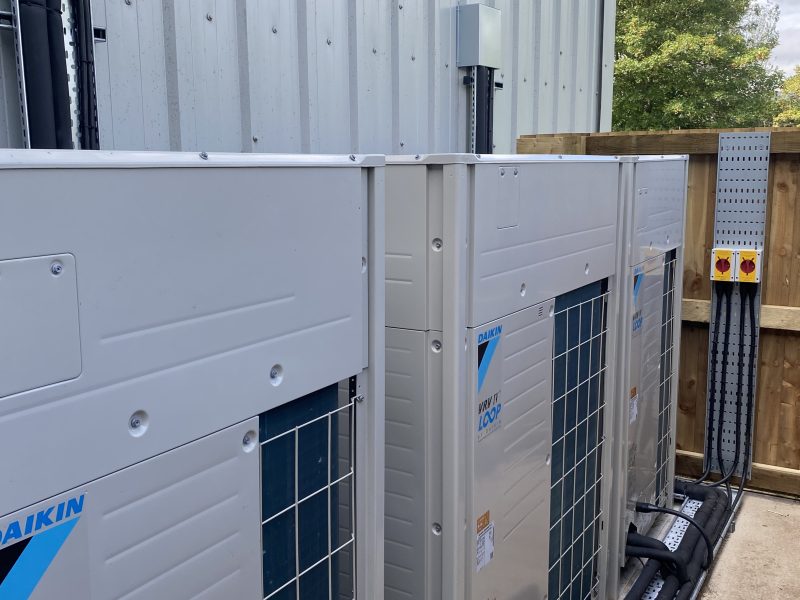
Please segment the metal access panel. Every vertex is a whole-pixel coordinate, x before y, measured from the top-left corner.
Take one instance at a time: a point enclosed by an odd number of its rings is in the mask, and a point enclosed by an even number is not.
[[[615,269],[617,203],[619,180],[619,160],[609,157],[502,156],[446,155],[392,157],[387,172],[387,325],[415,329],[441,329],[442,317],[441,285],[442,263],[452,241],[444,238],[444,203],[453,193],[470,213],[467,266],[469,270],[468,323],[472,328],[556,296],[562,292],[609,276]],[[455,173],[461,168],[470,174],[463,189]]]
[[[134,599],[199,597],[208,598],[261,598],[259,453],[257,441],[258,419],[251,419],[181,447],[90,482],[1,518],[0,559],[5,567],[0,582],[0,597],[43,600],[65,596],[96,599],[127,598]]]
[[[368,206],[374,195],[375,168],[383,158],[256,156],[135,153],[7,151],[0,153],[3,219],[0,228],[0,294],[4,347],[13,349],[15,360],[0,364],[1,397],[0,454],[12,457],[25,447],[25,459],[7,464],[5,492],[0,496],[0,514],[5,514],[191,441],[362,371],[367,360]]]
[[[648,530],[653,519],[651,515],[637,514],[631,509],[637,501],[655,503],[658,495],[656,488],[657,456],[659,413],[659,396],[661,376],[662,293],[665,263],[663,255],[659,255],[632,269],[633,286],[632,313],[630,322],[625,322],[622,326],[630,328],[630,368],[628,382],[627,412],[628,431],[626,452],[627,456],[628,510],[629,518],[641,532]]]
[[[615,277],[620,159],[606,157],[430,155],[388,158],[387,170],[387,266],[385,598],[472,599],[527,597],[569,597],[573,590],[598,590],[596,577],[603,577],[604,518],[608,491],[601,486],[601,471],[611,463],[601,457],[603,411],[597,405],[589,418],[586,389],[591,378],[596,386],[594,399],[609,397],[614,378],[605,378],[599,345],[604,347],[609,315],[617,316],[605,282]],[[560,317],[555,302],[564,294],[597,286],[597,295],[583,304],[597,306],[596,335],[589,334],[592,312],[586,311],[586,338],[573,342],[569,369],[587,362],[593,347],[598,372],[580,382],[583,410],[578,410],[577,390],[562,390],[556,400],[552,381],[558,348],[554,340],[554,324]],[[574,486],[553,505],[553,454],[564,449],[567,436],[573,447],[572,465],[566,468],[560,455],[557,490],[567,489],[560,478],[569,477]],[[551,539],[560,549],[562,521],[571,523],[564,552],[551,562]],[[592,452],[592,483],[587,483],[587,459],[575,464],[580,435],[582,455]],[[552,414],[559,409],[573,417],[566,432],[566,416],[558,418],[562,433],[554,435]],[[552,583],[551,574],[564,566],[566,580]],[[586,518],[592,526],[572,531],[572,525]],[[593,418],[595,439],[589,442],[588,423]],[[558,513],[556,538],[553,533],[553,509]],[[583,308],[570,307],[578,321]],[[572,503],[580,504],[579,520]],[[577,559],[586,548],[587,561]],[[576,468],[583,476],[577,485]]]
[[[475,600],[522,597],[541,598],[547,594],[548,566],[547,548],[541,541],[548,538],[550,522],[550,465],[553,324],[554,304],[548,301],[468,331],[468,359],[471,388],[469,400],[472,462],[471,494],[468,500],[468,598]]]
[[[621,188],[620,271],[625,274],[618,279],[621,311],[617,351],[618,359],[614,442],[613,447],[616,476],[613,483],[612,497],[617,507],[612,515],[609,551],[620,566],[624,563],[625,536],[631,524],[643,534],[652,526],[653,516],[634,512],[635,503],[639,501],[668,506],[673,494],[675,433],[677,402],[684,231],[688,162],[686,156],[626,157]],[[616,593],[617,570],[612,568],[609,580],[609,593]]]
[[[720,133],[719,142],[714,237],[714,248],[725,247],[734,250],[746,249],[756,251],[764,249],[767,207],[771,134],[767,132]],[[754,300],[756,327],[752,331],[746,315],[744,332],[740,330],[741,288],[738,284],[732,292],[729,330],[729,351],[727,364],[719,351],[716,370],[712,370],[712,357],[709,353],[709,388],[715,381],[718,391],[722,383],[722,371],[727,371],[725,386],[721,393],[723,410],[722,436],[717,440],[717,427],[720,410],[715,410],[715,423],[708,423],[711,412],[708,406],[706,413],[706,436],[712,428],[713,452],[706,459],[714,471],[721,472],[716,450],[720,446],[725,470],[729,470],[735,459],[737,442],[741,450],[735,475],[741,475],[745,461],[746,410],[741,410],[740,437],[737,441],[736,406],[740,392],[742,400],[748,396],[748,382],[745,376],[740,387],[738,383],[740,340],[744,343],[745,354],[744,361],[749,361],[750,346],[755,346],[755,361],[758,356],[761,287],[757,286]],[[709,330],[709,349],[716,334],[717,327],[712,317]],[[712,308],[720,301],[716,286],[712,286]],[[753,376],[753,389],[756,390],[757,367]],[[726,312],[723,306],[721,318],[724,325]],[[720,345],[724,336],[720,331]],[[706,398],[711,401],[710,392]]]

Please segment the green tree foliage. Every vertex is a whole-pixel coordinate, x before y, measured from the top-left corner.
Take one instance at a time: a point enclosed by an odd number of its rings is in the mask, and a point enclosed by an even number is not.
[[[778,97],[779,112],[775,119],[773,124],[780,127],[789,126],[800,127],[800,66],[796,66],[793,75],[785,80]]]
[[[777,42],[777,9],[770,2],[746,0],[618,0],[613,119],[616,130],[744,127],[770,125],[777,110],[776,92],[782,81],[781,73],[766,63]]]

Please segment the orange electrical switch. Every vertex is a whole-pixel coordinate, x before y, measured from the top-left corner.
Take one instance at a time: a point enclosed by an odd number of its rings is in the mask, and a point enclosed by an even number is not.
[[[738,253],[738,270],[736,279],[740,282],[747,282],[756,283],[760,282],[761,260],[761,251],[757,250],[740,250]]]
[[[734,281],[735,277],[737,261],[736,260],[736,253],[733,249],[719,248],[714,248],[712,252],[711,279],[717,281]]]

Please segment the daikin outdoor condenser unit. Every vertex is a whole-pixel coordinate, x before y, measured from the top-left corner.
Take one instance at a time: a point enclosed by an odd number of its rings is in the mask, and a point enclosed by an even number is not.
[[[687,185],[687,158],[683,156],[641,157],[624,158],[620,255],[619,274],[621,316],[617,352],[618,380],[616,422],[613,444],[618,453],[615,463],[614,498],[617,508],[612,511],[610,549],[624,563],[625,537],[630,528],[646,535],[656,515],[635,512],[636,502],[642,502],[671,507],[674,482],[675,429],[680,338],[684,226]]]
[[[452,600],[589,598],[603,588],[608,490],[605,473],[610,462],[604,447],[604,434],[611,422],[605,409],[612,389],[614,327],[618,223],[621,162],[611,157],[545,157],[446,155],[387,159],[387,297],[386,542],[385,597],[389,599]]]
[[[0,499],[0,598],[176,599],[181,598],[379,598],[382,594],[382,497],[373,491],[383,489],[384,270],[383,157],[344,157],[16,151],[0,152],[0,333],[0,448],[4,479]]]

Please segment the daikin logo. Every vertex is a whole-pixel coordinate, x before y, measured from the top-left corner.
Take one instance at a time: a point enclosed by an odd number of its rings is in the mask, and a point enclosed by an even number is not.
[[[487,331],[480,333],[478,337],[478,344],[488,341],[502,334],[502,324],[492,328]]]
[[[84,495],[80,495],[31,513],[24,518],[12,521],[6,525],[5,531],[0,530],[0,547],[15,543],[25,537],[39,532],[56,524],[80,515],[83,509]]]
[[[502,330],[502,325],[498,325],[486,331],[479,333],[478,338],[478,391],[480,391],[489,369],[491,362],[501,338]]]
[[[30,512],[26,516],[6,523],[0,533],[0,599],[25,600],[29,599],[80,519],[84,506],[85,495],[81,494]]]

